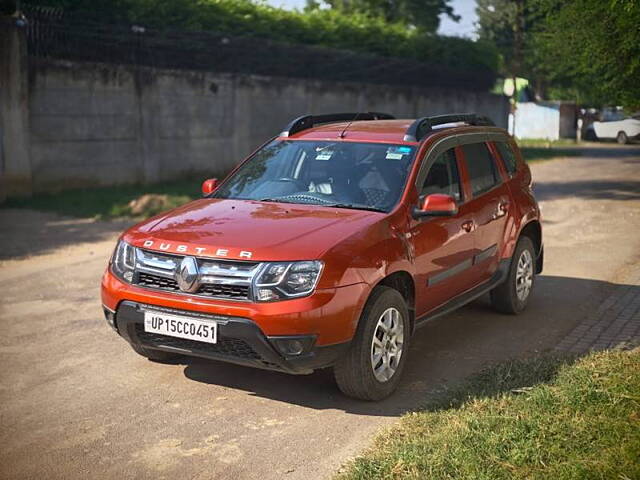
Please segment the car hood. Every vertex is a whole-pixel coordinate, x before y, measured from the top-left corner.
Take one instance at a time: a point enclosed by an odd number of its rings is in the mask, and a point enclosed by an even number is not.
[[[150,219],[131,228],[123,236],[124,240],[135,246],[163,252],[242,260],[273,261],[318,259],[324,252],[345,238],[385,217],[384,213],[360,210],[244,200],[216,199],[200,199]]]

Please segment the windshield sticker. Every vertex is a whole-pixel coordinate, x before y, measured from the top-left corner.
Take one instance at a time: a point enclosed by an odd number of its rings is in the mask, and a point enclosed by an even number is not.
[[[399,146],[392,146],[387,149],[386,158],[390,160],[400,160],[406,155],[410,154],[411,151],[411,147]]]
[[[333,154],[333,152],[331,151],[323,151],[319,153],[318,153],[315,158],[317,160],[321,160],[325,161],[330,159]]]

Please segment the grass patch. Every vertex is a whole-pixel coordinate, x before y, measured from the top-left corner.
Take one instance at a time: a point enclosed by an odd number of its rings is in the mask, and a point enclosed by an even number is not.
[[[201,180],[183,180],[174,182],[151,185],[133,185],[66,190],[58,193],[44,194],[38,194],[28,198],[8,198],[1,207],[20,208],[26,208],[57,213],[77,217],[90,217],[98,219],[109,219],[125,217],[130,218],[147,218],[160,212],[178,206],[196,198],[200,197]],[[134,213],[129,205],[131,201],[148,194],[163,195],[162,201],[150,202],[139,211]]]
[[[546,160],[561,157],[570,157],[579,156],[582,154],[575,140],[567,139],[554,140],[538,139],[518,139],[517,143],[522,153],[523,157],[526,162],[532,162]]]
[[[581,151],[577,149],[553,147],[520,147],[524,160],[528,163],[537,161],[548,160],[561,157],[574,157],[582,155]]]
[[[524,147],[552,148],[559,147],[574,147],[578,145],[578,142],[574,139],[560,139],[556,140],[540,139],[517,139],[516,142],[521,148]]]
[[[593,354],[574,362],[565,358],[537,359],[507,363],[484,371],[456,389],[442,393],[422,411],[406,415],[397,426],[381,435],[370,450],[350,464],[340,479],[426,478],[431,479],[631,479],[640,478],[640,348],[630,351],[617,350]]]

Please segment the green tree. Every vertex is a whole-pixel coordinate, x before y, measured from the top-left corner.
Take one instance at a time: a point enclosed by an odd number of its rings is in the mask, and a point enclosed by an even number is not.
[[[537,92],[544,93],[544,77],[540,75],[538,65],[531,61],[532,55],[530,44],[532,33],[539,22],[540,13],[532,4],[532,0],[477,0],[478,28],[479,38],[494,45],[499,52],[501,60],[500,73],[508,78],[525,77],[535,83]]]
[[[598,105],[609,104],[625,105],[632,109],[640,107],[640,2],[636,0],[478,0],[479,38],[494,44],[501,56],[501,73],[506,77],[522,76],[528,78],[541,96],[555,99],[572,99],[584,104]]]
[[[467,86],[472,85],[476,88],[488,88],[495,80],[498,58],[495,49],[489,45],[463,38],[427,34],[415,28],[408,28],[403,22],[388,22],[383,18],[357,12],[347,15],[334,8],[312,9],[305,12],[285,10],[272,7],[263,2],[248,0],[34,0],[40,5],[60,7],[70,14],[78,14],[85,21],[109,21],[135,24],[158,30],[211,31],[236,36],[250,36],[284,42],[319,46],[374,54],[382,56],[414,59],[432,65],[434,79],[442,76],[442,82],[456,87],[456,81]]]
[[[533,0],[543,19],[531,38],[532,60],[541,63],[542,70],[550,85],[551,96],[577,99],[580,103],[622,105],[631,109],[640,109],[640,2],[636,0]]]
[[[453,8],[449,5],[451,0],[323,0],[334,9],[347,14],[359,13],[382,18],[387,22],[396,23],[402,23],[409,27],[416,28],[424,32],[435,33],[439,26],[439,19],[441,14],[445,14],[455,21],[459,21],[460,17],[454,14]],[[309,9],[317,8],[320,3],[316,0],[308,0]]]

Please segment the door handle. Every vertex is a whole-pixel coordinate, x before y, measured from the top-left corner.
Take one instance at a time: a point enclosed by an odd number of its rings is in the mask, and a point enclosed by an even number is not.
[[[464,222],[461,224],[462,229],[466,232],[469,233],[474,229],[474,224],[473,220],[469,220]]]

